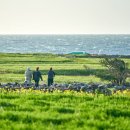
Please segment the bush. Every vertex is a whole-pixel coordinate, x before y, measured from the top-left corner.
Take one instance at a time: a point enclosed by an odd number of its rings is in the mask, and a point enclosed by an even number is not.
[[[102,65],[108,68],[108,72],[112,77],[112,81],[111,79],[112,83],[113,83],[117,85],[124,85],[126,81],[126,79],[128,76],[129,72],[128,68],[128,64],[123,61],[123,60],[115,58],[103,58],[105,59],[101,59],[100,62]]]

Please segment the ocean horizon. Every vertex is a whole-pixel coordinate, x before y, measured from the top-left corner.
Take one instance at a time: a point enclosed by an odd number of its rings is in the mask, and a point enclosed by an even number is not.
[[[52,35],[46,34],[26,34],[28,35],[20,34],[14,35],[8,34],[10,35],[0,35],[0,53],[46,53],[63,54],[67,54],[73,52],[83,52],[91,54],[97,54],[116,55],[130,55],[130,34],[65,34],[50,34]]]

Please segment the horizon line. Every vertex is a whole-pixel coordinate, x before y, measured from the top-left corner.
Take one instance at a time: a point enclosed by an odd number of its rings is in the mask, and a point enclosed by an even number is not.
[[[0,33],[0,35],[130,35],[130,33],[2,33],[4,34]]]

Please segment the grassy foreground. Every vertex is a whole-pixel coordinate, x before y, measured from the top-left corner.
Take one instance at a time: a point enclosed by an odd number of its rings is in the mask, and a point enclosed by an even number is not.
[[[128,95],[120,94],[122,93],[111,96],[95,95],[81,93],[71,92],[67,92],[67,91],[63,93],[59,92],[50,93],[46,92],[47,93],[37,90],[25,90],[9,92],[8,93],[4,90],[1,89],[0,98],[0,130],[57,130],[129,130],[130,128],[130,90]]]

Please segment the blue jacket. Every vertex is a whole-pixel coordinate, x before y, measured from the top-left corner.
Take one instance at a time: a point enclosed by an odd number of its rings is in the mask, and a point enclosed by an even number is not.
[[[51,79],[55,76],[55,74],[53,70],[50,70],[48,73],[48,78]]]
[[[41,79],[42,81],[42,76],[40,72],[41,71],[34,71],[33,74],[33,80],[35,80],[39,81]]]

